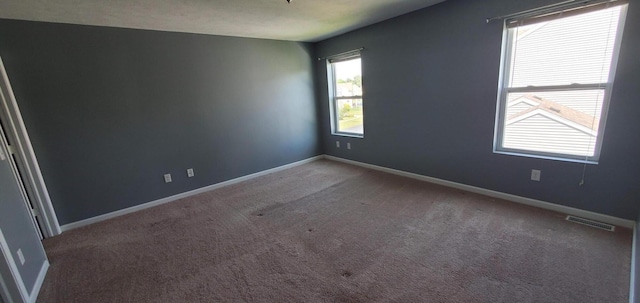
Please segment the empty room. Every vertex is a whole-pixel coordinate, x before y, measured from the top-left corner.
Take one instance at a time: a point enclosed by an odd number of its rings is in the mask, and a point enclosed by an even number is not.
[[[636,0],[351,0],[190,0],[78,1],[0,0],[0,303],[119,302],[640,302],[636,232],[640,218],[640,3]]]

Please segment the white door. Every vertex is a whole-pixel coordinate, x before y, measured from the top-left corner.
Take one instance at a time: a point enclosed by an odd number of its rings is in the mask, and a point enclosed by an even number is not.
[[[41,240],[43,239],[42,231],[41,230],[38,221],[37,211],[28,195],[24,185],[20,170],[16,162],[15,154],[12,151],[12,147],[5,134],[1,114],[0,116],[0,143],[3,145],[0,151],[0,161],[6,161],[12,169],[12,173],[15,177],[16,183],[26,207],[29,211],[31,215],[31,220],[38,235]]]
[[[4,129],[4,133],[0,134],[8,145],[7,159],[9,159],[28,207],[35,223],[39,237],[51,237],[60,234],[61,230],[50,198],[23,120],[10,84],[2,59],[0,57],[0,125]]]
[[[0,195],[0,298],[8,303],[17,302],[27,302],[29,294],[21,275],[17,259],[13,253],[16,249],[16,243],[19,243],[21,235],[15,235],[16,228],[21,231],[28,229],[33,225],[34,233],[37,229],[37,224],[27,218],[34,218],[28,214],[27,202],[24,198],[24,190],[21,186],[14,169],[9,151],[8,146],[0,128],[0,183],[2,187]],[[24,222],[23,224],[12,224],[17,223]],[[26,230],[27,234],[32,233]]]

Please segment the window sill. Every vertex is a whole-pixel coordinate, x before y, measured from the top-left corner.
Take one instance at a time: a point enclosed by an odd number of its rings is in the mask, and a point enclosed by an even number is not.
[[[566,158],[558,156],[549,156],[532,154],[521,152],[506,151],[497,150],[492,151],[496,154],[500,154],[504,155],[525,157],[541,159],[558,161],[578,163],[585,164],[592,164],[597,165],[599,161],[579,159],[570,158]]]
[[[356,138],[360,138],[360,139],[364,138],[364,135],[355,134],[351,133],[339,133],[333,132],[332,135],[337,136],[345,137]]]

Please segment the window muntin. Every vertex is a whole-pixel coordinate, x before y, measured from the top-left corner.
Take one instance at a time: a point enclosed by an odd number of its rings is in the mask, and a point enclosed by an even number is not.
[[[332,85],[330,89],[332,116],[331,114],[333,134],[362,137],[364,136],[364,125],[362,77],[360,56],[356,55],[347,58],[329,59],[330,79]]]
[[[619,5],[613,7],[577,14],[571,14],[567,17],[550,19],[540,22],[518,26],[511,25],[506,29],[502,76],[503,82],[500,88],[495,150],[537,156],[544,156],[587,161],[597,161],[602,135],[603,124],[606,113],[613,75],[612,71],[619,42],[618,32],[626,6]]]

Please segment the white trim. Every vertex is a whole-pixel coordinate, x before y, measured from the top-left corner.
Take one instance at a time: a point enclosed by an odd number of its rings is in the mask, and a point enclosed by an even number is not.
[[[635,225],[635,221],[611,216],[588,211],[538,200],[491,190],[486,189],[450,181],[403,171],[375,165],[360,162],[337,157],[328,155],[324,155],[325,159],[341,162],[398,175],[449,187],[463,190],[509,201],[572,215],[628,228],[633,228]]]
[[[29,296],[28,292],[25,286],[10,249],[1,229],[0,230],[0,255],[3,255],[4,260],[0,260],[0,262],[4,262],[5,260],[11,274],[11,278],[15,284],[12,284],[10,280],[8,283],[10,285],[4,285],[5,287],[14,289],[8,289],[10,293],[6,295],[11,296],[11,292],[17,291],[20,296],[21,302],[28,302]],[[14,300],[18,298],[12,298]],[[8,281],[3,281],[6,283]]]
[[[299,161],[262,171],[211,185],[178,194],[160,199],[112,212],[97,216],[63,225],[61,227],[62,232],[88,225],[127,214],[163,204],[212,190],[245,181],[272,173],[290,168],[318,160],[323,159],[324,155],[320,155]]]
[[[364,111],[363,97],[364,93],[364,85],[360,88],[363,90],[361,95],[355,96],[337,96],[337,82],[335,64],[352,60],[362,60],[362,56],[360,52],[358,52],[344,57],[344,60],[334,61],[330,59],[327,60],[327,65],[328,89],[330,108],[331,132],[332,135],[358,138],[364,138],[364,120],[363,123],[363,133],[356,133],[339,131],[338,123],[338,114],[339,110],[337,107],[337,100],[360,99]],[[364,78],[362,74],[362,62],[360,65],[361,78]],[[342,56],[337,57],[341,58]]]
[[[634,225],[633,231],[632,248],[631,254],[630,277],[629,301],[631,303],[635,303],[635,290],[636,278],[635,271],[637,264],[636,256],[637,250],[636,245],[638,244],[636,240],[637,230],[637,223],[638,225],[637,221]]]
[[[18,158],[24,168],[23,175],[25,179],[25,186],[40,214],[40,224],[45,237],[50,237],[60,234],[61,230],[46,186],[28,134],[9,81],[2,59],[0,57],[0,77],[2,78],[0,82],[0,104],[8,115],[8,119],[5,132],[14,139]]]
[[[46,259],[41,268],[37,278],[33,287],[33,289],[29,297],[29,303],[36,303],[36,301],[43,283],[46,276],[46,274],[50,265],[48,259],[47,261]]]
[[[604,95],[598,130],[595,136],[594,156],[584,157],[567,154],[561,154],[558,160],[571,159],[584,159],[585,162],[597,162],[600,156],[610,102],[610,97],[613,90],[615,72],[617,67],[626,17],[628,3],[621,6],[619,19],[610,66],[608,78],[608,82],[604,83],[588,84],[577,84],[553,86],[523,87],[510,87],[508,82],[512,72],[511,61],[515,47],[514,38],[514,34],[516,27],[507,27],[507,18],[503,23],[503,43],[501,51],[501,58],[498,91],[498,102],[496,116],[494,135],[494,152],[504,151],[505,152],[515,151],[514,155],[532,156],[534,157],[538,155],[556,157],[553,153],[528,150],[516,150],[509,148],[503,146],[506,118],[507,94],[515,92],[531,92],[553,90],[565,90],[588,89],[595,88],[604,89]]]
[[[598,162],[589,160],[569,158],[558,157],[527,153],[520,151],[504,151],[498,150],[500,151],[492,151],[497,154],[515,156],[542,159],[557,161],[569,162],[585,164],[598,164]]]
[[[17,186],[22,197],[22,203],[27,210],[30,216],[30,221],[34,228],[39,240],[43,238],[39,227],[34,214],[35,210],[27,203],[28,197],[24,183],[20,176],[18,172],[17,164],[11,155],[16,153],[13,149],[8,143],[6,139],[6,134],[3,128],[0,125],[0,154],[7,153],[6,159],[0,156],[0,159],[5,160],[8,162],[9,167],[13,174],[14,182]]]
[[[48,260],[45,259],[42,265],[37,278],[33,286],[31,293],[28,293],[27,289],[18,270],[17,265],[4,236],[1,229],[0,232],[0,255],[3,255],[11,273],[13,281],[17,287],[21,297],[21,302],[36,303],[36,301],[50,265]],[[10,292],[6,294],[9,298],[9,303],[16,298],[10,298],[11,294],[9,288],[12,285],[7,283],[0,276],[1,290]]]
[[[10,296],[9,292],[10,292],[8,287],[4,281],[2,276],[0,273],[0,299],[4,300],[1,302],[9,303],[13,303],[13,299]]]
[[[615,79],[622,42],[622,38],[624,31],[629,3],[628,3],[621,6],[620,14],[620,18],[616,32],[616,39],[614,42],[614,47],[611,60],[611,65],[607,85],[605,89],[605,94],[603,100],[598,130],[601,134],[599,140],[595,141],[595,146],[596,156],[599,158],[604,139],[606,124],[608,118],[608,114],[611,101],[611,96],[613,91],[613,87]]]

